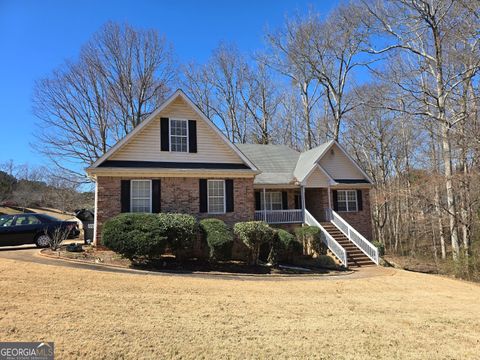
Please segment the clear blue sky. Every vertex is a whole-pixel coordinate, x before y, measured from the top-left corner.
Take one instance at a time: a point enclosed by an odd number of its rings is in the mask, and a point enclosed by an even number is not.
[[[306,12],[313,1],[294,0],[192,1],[143,1],[139,0],[127,1],[79,0],[75,1],[23,0],[0,0],[0,163],[12,159],[18,164],[45,165],[49,162],[31,148],[31,142],[41,141],[34,133],[36,119],[32,114],[31,100],[34,81],[47,75],[66,59],[74,59],[78,54],[80,48],[101,25],[110,20],[129,23],[139,27],[154,28],[165,35],[173,44],[180,62],[195,61],[204,62],[220,41],[235,42],[244,53],[262,48],[264,29],[279,27],[287,15]],[[316,10],[325,13],[334,5],[334,1],[321,1],[313,4]]]

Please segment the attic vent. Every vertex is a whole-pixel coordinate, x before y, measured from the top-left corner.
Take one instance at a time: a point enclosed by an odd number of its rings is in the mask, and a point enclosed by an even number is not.
[[[331,155],[333,156],[334,154],[334,150],[332,147],[330,150]]]

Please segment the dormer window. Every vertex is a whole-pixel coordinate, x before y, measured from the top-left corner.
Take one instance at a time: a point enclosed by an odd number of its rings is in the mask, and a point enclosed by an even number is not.
[[[188,124],[187,120],[175,119],[170,119],[170,151],[175,152],[188,152]]]

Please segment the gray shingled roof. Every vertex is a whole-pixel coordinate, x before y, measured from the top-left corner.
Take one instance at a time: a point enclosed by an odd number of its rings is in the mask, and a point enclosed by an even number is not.
[[[255,177],[254,183],[268,185],[284,185],[293,184],[303,181],[316,165],[318,161],[335,142],[332,140],[308,151],[301,153],[284,145],[237,144],[238,149],[256,166],[261,173]],[[366,179],[345,180],[339,179],[339,183],[350,182],[363,183],[361,182],[371,183]]]
[[[301,154],[295,168],[293,173],[296,178],[300,180],[303,180],[313,168],[316,162],[329,147],[333,141],[329,141],[319,146],[305,152],[301,153]]]
[[[295,181],[294,173],[300,154],[299,152],[284,145],[236,144],[239,149],[262,173],[256,176],[254,182],[256,184],[289,184]]]

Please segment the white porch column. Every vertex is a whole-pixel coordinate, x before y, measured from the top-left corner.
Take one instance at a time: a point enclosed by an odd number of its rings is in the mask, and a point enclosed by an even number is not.
[[[264,221],[267,222],[267,218],[266,201],[266,190],[267,189],[263,188],[263,204],[264,210],[263,208],[264,216]]]
[[[328,205],[329,209],[325,211],[326,221],[330,221],[332,220],[331,217],[332,214],[331,213],[332,206],[331,195],[331,190],[330,183],[327,188],[328,196]]]
[[[97,246],[97,225],[98,219],[97,221],[98,213],[98,178],[95,178],[95,184],[94,203],[94,227],[93,242],[94,246]]]
[[[331,196],[331,189],[330,184],[327,188],[328,194],[328,204],[330,209],[332,209]]]
[[[302,213],[303,223],[305,220],[305,186],[303,185],[301,185],[301,199]]]

